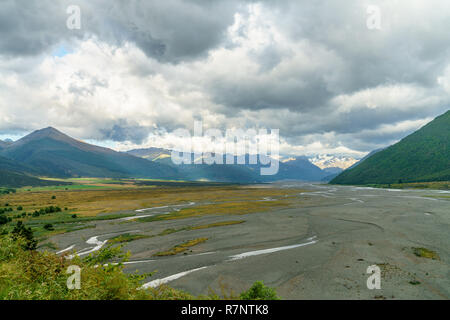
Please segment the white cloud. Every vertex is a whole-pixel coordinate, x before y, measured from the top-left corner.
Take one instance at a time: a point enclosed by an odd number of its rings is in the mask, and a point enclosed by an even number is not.
[[[282,152],[292,154],[345,154],[357,157],[399,139],[448,109],[450,93],[450,51],[447,13],[450,4],[434,1],[430,4],[416,1],[408,2],[380,1],[383,19],[381,32],[367,30],[365,6],[371,1],[353,2],[331,1],[314,5],[310,2],[288,1],[283,3],[267,1],[229,4],[223,1],[211,7],[203,7],[196,2],[183,4],[183,9],[192,6],[192,13],[177,13],[168,20],[146,22],[150,11],[145,11],[134,20],[139,8],[139,1],[132,1],[125,8],[122,16],[115,5],[110,16],[99,10],[96,24],[91,19],[96,3],[85,4],[88,18],[85,35],[70,39],[59,31],[52,33],[50,23],[44,25],[49,37],[49,50],[45,51],[45,43],[36,43],[36,55],[29,46],[26,55],[7,55],[13,48],[0,41],[0,134],[26,132],[51,125],[80,139],[94,139],[121,149],[149,146],[168,147],[175,142],[170,132],[179,127],[192,128],[195,120],[202,120],[206,128],[278,128],[282,137]],[[153,47],[145,39],[143,29],[155,38],[150,43],[167,45],[167,55],[152,54]],[[177,0],[173,0],[163,6],[154,8],[164,14],[176,7]],[[71,49],[60,57],[51,55],[62,44]],[[199,24],[183,28],[183,21],[174,21],[181,15],[193,24],[199,19]],[[211,27],[211,34],[197,32],[201,26]],[[223,15],[215,22],[210,14],[222,11]],[[134,21],[139,32],[135,34],[129,24]],[[22,38],[16,37],[9,41],[21,43]],[[110,28],[113,22],[117,22],[117,30]],[[198,44],[200,50],[193,50],[193,44]]]

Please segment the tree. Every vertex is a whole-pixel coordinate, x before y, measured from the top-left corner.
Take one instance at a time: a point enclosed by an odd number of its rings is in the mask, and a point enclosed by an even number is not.
[[[0,225],[4,225],[4,224],[8,223],[8,218],[3,215],[1,215],[0,218]]]
[[[53,231],[54,229],[53,225],[51,224],[47,224],[44,226],[44,230],[45,229],[49,231]]]
[[[28,250],[36,250],[37,246],[37,242],[34,238],[33,233],[30,227],[28,228],[25,227],[22,221],[18,221],[12,232],[13,238],[15,240],[19,239],[17,238],[22,238],[26,240],[25,244],[23,245],[23,249]]]

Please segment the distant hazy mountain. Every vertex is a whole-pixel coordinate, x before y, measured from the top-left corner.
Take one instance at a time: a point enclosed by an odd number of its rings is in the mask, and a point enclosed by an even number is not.
[[[275,176],[268,176],[269,179],[274,180],[281,180],[288,179],[306,181],[320,181],[329,174],[322,170],[318,167],[313,164],[305,157],[298,157],[292,160],[284,162],[280,162],[279,173]]]
[[[185,164],[177,165],[172,162],[171,155],[172,151],[167,149],[155,148],[148,148],[146,149],[138,149],[127,151],[131,154],[148,160],[154,162],[170,166],[176,168],[184,180],[205,181],[214,181],[238,183],[249,183],[262,182],[259,172],[245,166],[237,165],[222,165],[216,164],[210,165],[206,164],[202,164],[200,158],[196,159],[194,154],[191,154],[191,158],[192,164]]]
[[[279,163],[279,171],[277,175],[269,176],[261,176],[260,171],[261,167],[266,167],[269,165],[249,165],[249,154],[246,155],[245,165],[215,165],[200,164],[202,159],[196,157],[195,164],[175,166],[171,161],[171,150],[155,148],[141,149],[128,151],[130,154],[142,157],[148,160],[174,166],[178,169],[181,174],[188,179],[193,180],[203,179],[204,180],[241,182],[245,181],[252,182],[269,182],[286,179],[308,181],[321,181],[332,173],[322,170],[313,164],[305,157],[290,158],[289,160]],[[224,164],[226,161],[226,155],[222,155]],[[192,162],[194,162],[194,155],[191,155]],[[234,163],[238,163],[236,159]]]
[[[328,168],[324,168],[323,171],[330,174],[339,174],[344,171],[342,168],[336,167],[326,167]]]
[[[324,168],[323,171],[327,174],[321,181],[327,182],[333,179],[340,174],[340,173],[344,171],[342,168],[330,167],[328,168]]]
[[[0,150],[0,155],[21,163],[32,167],[42,175],[62,177],[75,177],[79,176],[90,177],[127,177],[150,178],[178,178],[177,169],[157,163],[150,162],[140,158],[124,153],[117,152],[113,150],[92,145],[76,140],[51,127],[36,131]]]
[[[171,154],[171,151],[166,149],[158,148],[148,148],[144,149],[136,149],[128,151],[128,153],[134,156],[139,157],[150,160],[155,161],[167,158],[170,158]]]
[[[450,110],[438,117],[414,133],[408,136],[399,142],[387,148],[372,155],[353,168],[345,171],[330,182],[336,184],[380,184],[406,182],[441,181],[450,180]]]
[[[4,141],[0,140],[0,150],[4,148],[5,148],[11,144],[12,143],[8,141]]]

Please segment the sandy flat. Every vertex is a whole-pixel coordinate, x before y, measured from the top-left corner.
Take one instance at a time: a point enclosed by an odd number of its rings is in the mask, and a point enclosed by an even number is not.
[[[93,237],[102,241],[124,232],[144,234],[154,234],[169,228],[181,228],[188,225],[198,225],[230,220],[245,220],[245,223],[223,227],[179,232],[164,236],[138,240],[128,243],[124,249],[132,251],[131,264],[126,266],[126,271],[158,272],[145,282],[154,284],[161,280],[176,288],[182,289],[194,294],[207,294],[210,288],[220,294],[222,288],[238,293],[260,280],[277,289],[278,294],[285,299],[450,299],[450,237],[449,233],[450,203],[449,199],[436,197],[440,191],[424,190],[394,190],[293,183],[276,183],[277,188],[301,188],[307,191],[297,195],[295,205],[289,208],[237,216],[216,215],[169,221],[113,223],[109,221],[96,222],[96,229],[87,229],[56,236],[52,239],[61,249],[70,248],[77,251],[90,250],[86,240]],[[167,257],[151,257],[155,253],[185,241],[205,237],[209,239],[186,253]],[[382,272],[381,289],[368,290],[366,283],[368,277],[367,268],[372,265],[378,265]],[[412,248],[422,247],[436,252],[441,260],[434,260],[415,256]],[[153,214],[164,214],[165,207],[151,212]]]

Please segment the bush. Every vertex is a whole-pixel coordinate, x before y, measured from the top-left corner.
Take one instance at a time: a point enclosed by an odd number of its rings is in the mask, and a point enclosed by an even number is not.
[[[71,217],[75,219],[77,218],[77,215],[75,214],[74,213]]]
[[[217,296],[205,296],[195,297],[182,291],[171,288],[165,285],[155,288],[141,289],[142,281],[152,274],[139,275],[135,274],[127,274],[123,272],[123,262],[127,261],[129,254],[123,254],[120,247],[107,246],[83,259],[77,256],[70,260],[50,252],[33,251],[27,250],[29,239],[24,230],[27,230],[20,221],[15,229],[21,230],[13,235],[2,233],[0,237],[0,300],[182,300],[205,299],[221,299]],[[246,292],[240,296],[246,299],[278,299],[274,290],[265,286],[261,282],[257,282]],[[70,265],[78,265],[81,269],[81,290],[68,290],[66,283],[69,276],[66,272]],[[105,264],[114,260],[119,264]],[[25,237],[20,235],[25,233]]]
[[[0,225],[3,225],[8,223],[8,218],[2,215],[0,217]]]
[[[247,291],[243,292],[239,297],[243,300],[279,300],[279,298],[276,293],[275,289],[266,286],[260,281],[254,283],[252,287]]]
[[[31,228],[26,228],[23,223],[22,221],[18,221],[12,232],[13,238],[14,240],[23,239],[25,240],[23,247],[24,250],[31,250],[29,251],[35,250],[37,246],[37,242],[34,238]]]
[[[53,225],[51,224],[47,224],[44,226],[44,230],[45,229],[49,231],[53,231],[54,229]]]
[[[16,193],[16,190],[15,189],[5,188],[7,189],[3,188],[0,188],[0,194],[5,194]]]
[[[178,300],[195,299],[191,295],[165,286],[155,289],[141,289],[141,283],[149,274],[142,275],[128,274],[123,273],[123,266],[120,262],[126,261],[127,255],[121,254],[120,248],[106,247],[87,258],[83,259],[76,257],[72,260],[68,260],[49,252],[31,251],[24,250],[22,246],[25,240],[21,238],[14,240],[9,235],[0,237],[0,300],[8,299],[17,300],[159,300],[163,299]],[[81,290],[68,290],[66,283],[69,276],[66,271],[70,265],[77,265],[82,269],[81,276]],[[118,260],[119,265],[103,265],[111,259]]]
[[[18,206],[17,209],[17,211],[22,211],[23,209],[23,207],[22,206]]]
[[[52,196],[53,201],[55,198],[56,200],[56,196]]]

